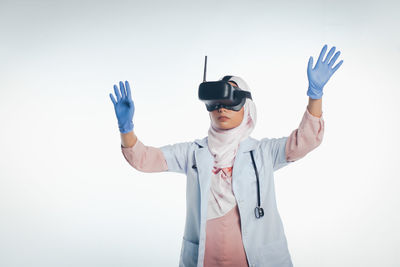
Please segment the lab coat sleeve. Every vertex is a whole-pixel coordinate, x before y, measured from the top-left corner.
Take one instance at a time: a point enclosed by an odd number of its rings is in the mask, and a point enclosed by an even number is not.
[[[140,171],[145,172],[161,172],[167,170],[167,165],[166,161],[162,152],[159,148],[148,146],[146,146],[138,139],[133,147],[126,148],[121,145],[121,149],[123,154],[125,158],[131,166]]]
[[[160,148],[163,154],[166,161],[168,167],[167,171],[172,172],[183,173],[187,173],[187,170],[189,155],[190,148],[193,143],[194,142],[181,142],[183,143],[178,143],[171,145],[167,145]]]
[[[286,160],[286,152],[285,148],[288,137],[286,136],[287,137],[275,138],[265,138],[261,139],[261,145],[263,149],[268,155],[271,160],[273,169],[275,171],[291,163],[291,162]]]
[[[301,123],[298,128],[292,132],[287,141],[286,148],[286,159],[289,161],[295,161],[304,157],[308,153],[320,145],[323,139],[324,131],[324,121],[323,116],[317,117],[311,114],[306,107]]]

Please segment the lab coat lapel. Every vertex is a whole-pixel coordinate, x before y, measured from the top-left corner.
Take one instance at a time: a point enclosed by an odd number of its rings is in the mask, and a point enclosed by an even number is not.
[[[258,141],[250,137],[248,137],[239,144],[239,147],[235,158],[233,167],[232,178],[236,180],[236,181],[240,181],[241,174],[245,171],[245,166],[250,166],[246,163],[251,162],[251,157],[246,152],[257,149],[256,148],[257,142]],[[235,182],[232,183],[235,184]]]
[[[204,147],[200,148],[199,148],[195,150],[195,160],[197,167],[201,195],[202,201],[202,205],[203,204],[208,202],[203,202],[203,201],[207,199],[209,189],[211,180],[211,176],[213,165],[213,157],[211,153],[210,153],[206,142],[206,138],[205,138],[200,141],[197,141],[197,143]]]

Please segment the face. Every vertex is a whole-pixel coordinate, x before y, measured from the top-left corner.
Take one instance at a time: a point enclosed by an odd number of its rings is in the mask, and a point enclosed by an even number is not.
[[[227,110],[229,109],[222,108],[209,112],[211,121],[214,127],[225,130],[231,129],[236,127],[240,125],[243,119],[244,115],[244,105],[239,111]],[[228,82],[231,84],[236,87],[238,86],[234,83],[232,82]]]

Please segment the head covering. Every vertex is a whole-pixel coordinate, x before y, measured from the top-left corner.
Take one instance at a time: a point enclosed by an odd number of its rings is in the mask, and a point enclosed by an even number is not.
[[[211,153],[214,157],[214,166],[218,168],[231,167],[234,161],[238,147],[240,142],[248,137],[255,127],[257,118],[256,109],[254,102],[251,99],[247,98],[244,107],[244,114],[243,119],[240,125],[234,128],[227,130],[216,128],[210,120],[210,127],[208,133],[208,146]],[[243,79],[237,76],[228,75],[220,79],[224,79],[224,78],[234,82],[243,90],[251,92],[249,87]],[[210,118],[211,120],[211,113]]]
[[[247,98],[244,107],[244,114],[243,119],[240,125],[234,128],[227,130],[215,128],[211,121],[211,124],[208,133],[208,147],[211,153],[214,157],[214,166],[211,175],[211,179],[210,192],[208,200],[207,220],[217,218],[223,216],[235,207],[236,203],[236,199],[233,192],[232,185],[232,173],[233,165],[240,142],[248,137],[255,127],[257,118],[255,104],[251,99]],[[231,81],[235,82],[239,88],[250,92],[250,89],[242,78],[235,76],[225,76]]]

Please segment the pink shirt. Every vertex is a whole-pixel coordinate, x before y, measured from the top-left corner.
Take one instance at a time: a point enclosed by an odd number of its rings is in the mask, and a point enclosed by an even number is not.
[[[248,266],[241,235],[240,219],[237,204],[232,210],[220,217],[207,220],[206,233],[206,242],[204,262],[204,266]],[[297,129],[293,130],[287,140],[285,149],[287,161],[295,161],[303,157],[322,142],[324,131],[324,123],[323,116],[319,117],[313,116],[307,108]],[[136,169],[143,172],[159,172],[169,170],[162,151],[158,148],[146,146],[138,140],[132,148],[121,147],[123,155],[130,165]],[[230,168],[226,173],[229,179],[232,179],[232,172]]]

